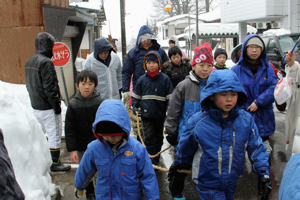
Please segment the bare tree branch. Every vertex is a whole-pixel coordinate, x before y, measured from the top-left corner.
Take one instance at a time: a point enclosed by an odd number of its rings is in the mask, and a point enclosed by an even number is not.
[[[161,20],[165,19],[165,18],[183,14],[188,14],[188,13],[192,14],[196,14],[196,0],[152,0],[153,5],[155,9],[155,12],[151,17],[158,21]],[[198,0],[198,14],[204,13],[211,9],[210,6],[214,1],[215,0]],[[173,8],[168,13],[165,9],[165,5],[169,5]]]

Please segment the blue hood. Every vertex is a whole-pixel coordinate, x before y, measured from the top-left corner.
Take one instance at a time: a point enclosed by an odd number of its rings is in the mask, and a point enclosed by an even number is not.
[[[102,102],[97,111],[94,123],[92,128],[94,133],[97,124],[102,121],[108,121],[113,122],[122,128],[127,134],[129,137],[131,128],[129,116],[127,111],[124,105],[121,100],[111,99],[107,99]]]
[[[262,42],[264,46],[264,48],[261,53],[261,55],[259,59],[261,59],[262,62],[269,63],[266,50],[265,44],[261,37],[259,35],[255,34],[249,34],[251,35],[247,35],[244,40],[243,43],[242,47],[241,56],[237,64],[240,64],[238,63],[243,62],[245,54],[247,53],[246,50],[245,45],[247,44],[248,40],[254,37],[258,37]]]
[[[152,54],[156,55],[158,59],[159,63],[159,68],[161,71],[162,61],[160,54],[156,51],[151,51],[145,55],[143,61],[143,65],[146,72],[146,67],[145,60],[147,56],[147,55]]]
[[[99,60],[98,58],[98,54],[104,51],[110,50],[109,51],[111,52],[113,49],[112,45],[110,44],[108,40],[102,37],[100,38],[96,40],[95,39],[94,46],[94,55],[95,59]]]
[[[246,102],[247,98],[247,95],[244,89],[237,76],[233,71],[229,70],[214,70],[209,76],[207,83],[207,84],[201,93],[200,103],[202,107],[204,110],[208,110],[210,108],[209,103],[212,101],[207,98],[213,95],[214,93],[218,93],[230,90],[234,92],[238,92],[238,99],[237,106],[239,107],[243,107]]]
[[[140,29],[137,37],[136,44],[136,50],[140,49],[139,48],[139,40],[140,36],[141,36],[147,33],[153,35],[153,34],[149,27],[145,25],[143,25]],[[160,46],[155,39],[152,39],[152,45],[157,46],[155,45],[159,45],[160,48]]]

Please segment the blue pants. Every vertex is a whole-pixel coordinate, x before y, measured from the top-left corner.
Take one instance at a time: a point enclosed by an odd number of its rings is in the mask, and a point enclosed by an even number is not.
[[[196,185],[197,190],[201,200],[232,200],[235,191],[232,191],[229,189],[224,190],[224,191],[216,189],[201,188],[200,186]]]

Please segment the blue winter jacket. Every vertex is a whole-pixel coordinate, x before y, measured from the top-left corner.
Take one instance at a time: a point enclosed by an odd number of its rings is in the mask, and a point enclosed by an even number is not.
[[[280,186],[279,193],[279,200],[299,200],[300,198],[300,192],[299,194],[300,184],[299,180],[300,176],[300,152],[298,152],[291,157],[285,168]]]
[[[261,66],[259,66],[255,78],[251,70],[247,65],[245,67],[244,56],[246,50],[245,45],[249,39],[253,37],[257,37],[261,39],[259,35],[253,34],[247,36],[244,40],[242,47],[242,52],[239,61],[231,70],[235,72],[239,78],[241,83],[246,91],[248,97],[247,102],[245,108],[246,110],[254,101],[258,107],[258,110],[255,112],[250,112],[258,128],[261,137],[265,137],[270,135],[274,133],[275,129],[275,118],[273,110],[274,94],[274,90],[277,83],[277,79],[273,69],[269,64],[265,46],[260,60],[261,62]]]
[[[134,87],[137,81],[145,72],[143,64],[143,61],[146,54],[150,51],[158,51],[162,59],[162,62],[161,67],[164,62],[169,61],[169,59],[166,53],[160,46],[155,39],[152,39],[152,43],[151,47],[147,50],[140,45],[139,41],[139,37],[147,33],[153,35],[153,34],[148,26],[145,25],[140,28],[137,38],[136,42],[136,46],[129,51],[125,58],[122,70],[122,91],[124,92],[128,92],[129,90],[131,78],[132,74],[133,76],[133,87]]]
[[[198,188],[207,189],[217,189],[226,192],[230,197],[226,199],[232,199],[235,189],[237,179],[243,173],[245,156],[245,151],[248,152],[249,159],[252,164],[254,172],[258,175],[269,174],[269,170],[268,155],[260,137],[256,126],[253,119],[249,113],[241,109],[246,101],[247,96],[235,73],[229,70],[215,70],[209,76],[206,87],[202,90],[200,102],[203,111],[197,113],[190,118],[177,146],[177,151],[175,157],[175,165],[181,167],[186,168],[192,164],[192,177]],[[234,92],[238,92],[238,101],[236,106],[231,110],[227,119],[224,119],[222,114],[221,109],[215,109],[209,97],[215,93],[225,92],[230,90]]]
[[[132,96],[132,106],[137,108],[141,108],[141,116],[149,118],[163,118],[165,117],[168,104],[171,95],[173,91],[172,83],[169,77],[163,73],[159,72],[155,77],[151,77],[146,71],[146,74],[142,75],[137,82],[134,88]],[[155,54],[157,57],[159,62],[159,66],[161,69],[161,58],[157,51],[150,51],[145,57],[150,54]],[[146,70],[145,62],[144,60],[144,66]]]
[[[95,126],[102,121],[110,121],[115,123],[121,127],[128,135],[128,140],[121,145],[115,155],[114,154],[109,144],[103,140],[95,140],[89,144],[77,170],[75,177],[75,187],[79,190],[83,190],[89,183],[95,170],[98,170],[98,175],[96,189],[96,200],[125,200],[142,199],[142,193],[144,192],[146,199],[157,200],[159,199],[159,190],[156,176],[146,149],[141,143],[129,136],[131,127],[129,117],[125,107],[121,100],[109,99],[103,102],[98,109],[93,127],[93,131],[95,132]]]

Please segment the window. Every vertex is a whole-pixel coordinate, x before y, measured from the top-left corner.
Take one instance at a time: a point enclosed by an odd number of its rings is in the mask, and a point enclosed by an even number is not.
[[[184,33],[184,28],[176,28],[175,31],[175,35],[178,35]]]
[[[274,53],[273,49],[276,48],[278,49],[276,43],[274,39],[270,39],[270,40],[267,51],[269,53]]]

